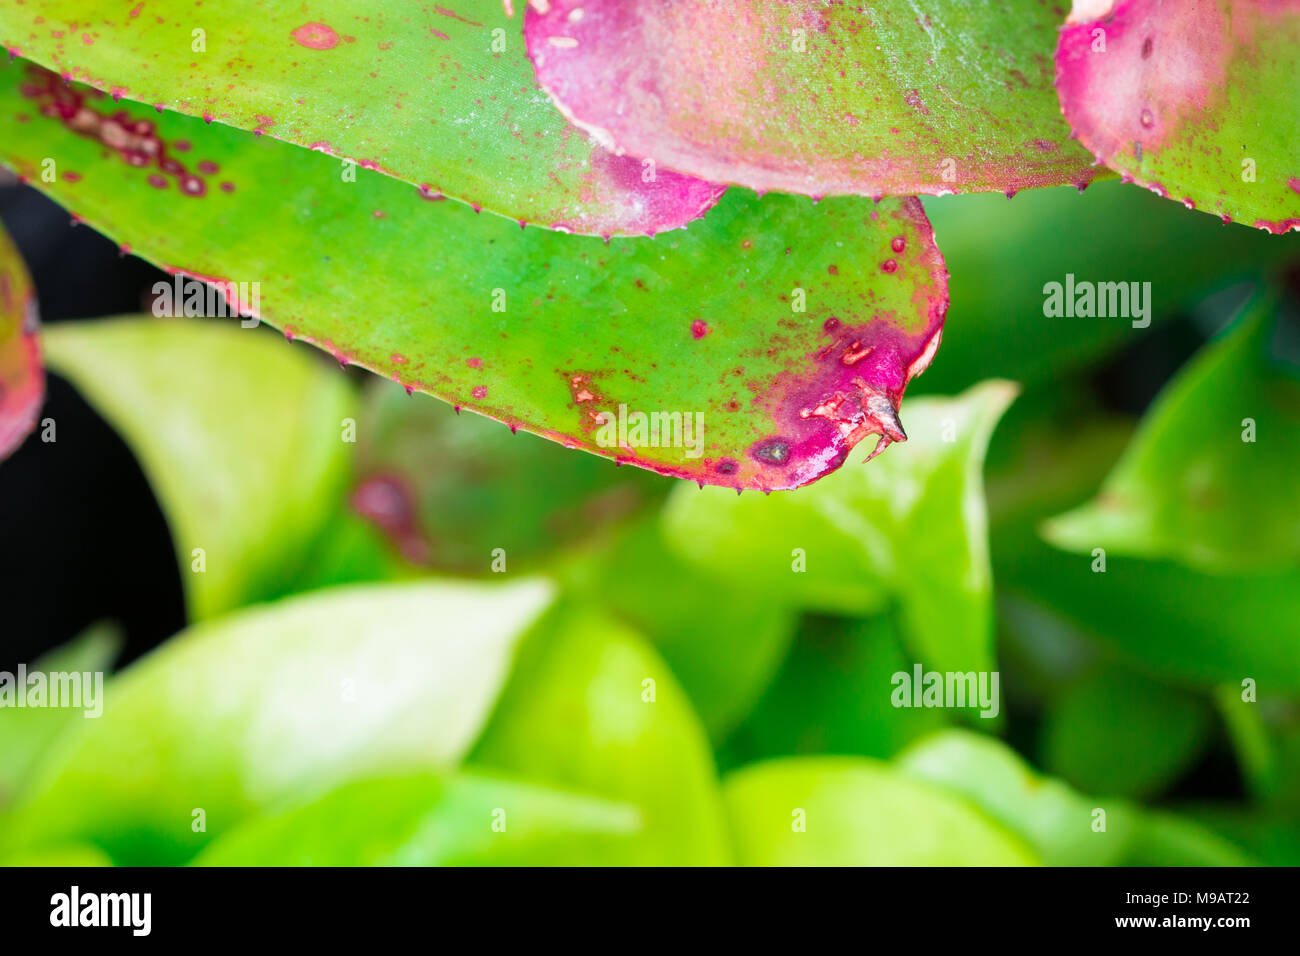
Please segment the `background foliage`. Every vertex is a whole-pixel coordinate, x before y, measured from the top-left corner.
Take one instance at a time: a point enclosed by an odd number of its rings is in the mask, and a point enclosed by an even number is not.
[[[4,855],[13,862],[253,863],[1280,863],[1300,861],[1300,678],[1293,471],[1297,420],[1294,240],[1273,239],[1267,259],[1230,251],[1253,233],[1161,215],[1153,197],[1104,183],[1090,190],[930,200],[956,282],[952,341],[919,385],[953,393],[911,399],[911,441],[797,492],[739,496],[611,465],[368,378],[351,377],[314,351],[231,321],[137,318],[52,323],[45,337],[49,365],[126,441],[165,514],[191,625],[112,677],[100,721],[54,710],[0,711]],[[1027,299],[1073,255],[1114,256],[1066,224],[1104,213],[1122,216],[1129,248],[1178,244],[1185,256],[1114,268],[1154,277],[1158,321],[1144,331],[1117,320],[1026,318],[1006,302]],[[919,663],[934,670],[999,670],[1004,694],[1000,716],[891,706],[891,675]],[[95,669],[112,659],[122,640],[102,629],[55,650],[37,666]],[[52,476],[54,448],[84,440],[67,429],[52,446],[32,437],[0,474],[15,495],[26,462]],[[17,235],[45,234],[35,214],[10,190],[4,207]],[[25,647],[71,639],[72,631],[37,613]],[[990,221],[1000,223],[1001,268],[981,271]],[[991,369],[1019,382],[990,381],[960,343],[978,337]],[[88,591],[72,589],[83,619],[114,615]],[[50,547],[26,541],[51,576],[59,567]],[[189,570],[195,541],[209,548],[206,573]],[[1244,417],[1258,421],[1255,443],[1240,440]],[[1094,573],[1092,547],[1106,547],[1106,572]],[[141,644],[139,622],[126,628],[133,658]],[[56,239],[46,261],[78,254]],[[806,812],[807,833],[791,831],[793,809]],[[1245,678],[1257,681],[1257,701],[1242,702]],[[494,548],[504,548],[506,572],[493,573]],[[806,571],[792,571],[793,549],[806,552]]]

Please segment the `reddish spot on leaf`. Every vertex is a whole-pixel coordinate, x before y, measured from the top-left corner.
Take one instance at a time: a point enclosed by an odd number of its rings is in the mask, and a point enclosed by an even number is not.
[[[294,38],[301,46],[315,50],[328,50],[337,46],[340,41],[339,35],[330,27],[324,23],[309,22],[299,27],[291,33]]]
[[[35,102],[43,116],[58,120],[73,133],[96,140],[115,152],[129,165],[140,168],[155,167],[161,172],[149,175],[147,182],[156,189],[168,189],[169,177],[175,177],[181,194],[192,197],[201,197],[207,193],[206,182],[199,176],[189,172],[184,164],[169,154],[168,147],[157,134],[153,121],[132,119],[126,111],[120,110],[111,115],[94,109],[91,102],[104,96],[99,90],[74,88],[53,72],[29,64],[25,81],[20,88],[22,95]],[[191,147],[185,142],[172,146],[183,152]],[[199,169],[209,166],[215,171],[215,164],[199,163]]]
[[[435,12],[443,16],[451,18],[472,26],[482,26],[482,23],[468,19],[447,8],[440,6],[435,6]]]

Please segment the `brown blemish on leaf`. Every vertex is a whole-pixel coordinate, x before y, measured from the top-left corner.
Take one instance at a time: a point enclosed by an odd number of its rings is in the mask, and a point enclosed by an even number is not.
[[[147,182],[156,189],[167,189],[171,177],[182,195],[197,198],[206,196],[207,182],[170,154],[168,147],[159,136],[152,120],[132,119],[126,111],[119,111],[111,115],[97,111],[91,105],[94,100],[102,99],[105,94],[93,89],[71,87],[54,73],[34,65],[28,65],[25,82],[20,87],[21,94],[35,103],[41,115],[57,120],[75,134],[98,141],[121,157],[129,165],[139,168],[155,168],[159,171],[148,176]],[[215,163],[203,161],[198,164],[199,171],[218,171]],[[174,145],[178,152],[188,152],[191,146],[183,140]],[[233,185],[222,183],[223,191],[233,191]]]

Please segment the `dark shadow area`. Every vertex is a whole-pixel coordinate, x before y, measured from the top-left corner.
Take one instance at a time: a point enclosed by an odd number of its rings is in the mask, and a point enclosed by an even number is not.
[[[65,380],[48,375],[46,400],[37,429],[0,469],[0,600],[6,611],[0,650],[0,670],[12,670],[19,661],[29,663],[46,651],[78,636],[88,626],[107,619],[120,625],[126,643],[119,665],[144,653],[184,626],[185,614],[181,580],[166,521],[130,449]],[[164,274],[137,258],[120,255],[116,245],[85,225],[70,227],[68,215],[33,189],[0,186],[0,219],[19,247],[34,277],[44,323],[140,311],[143,294]]]

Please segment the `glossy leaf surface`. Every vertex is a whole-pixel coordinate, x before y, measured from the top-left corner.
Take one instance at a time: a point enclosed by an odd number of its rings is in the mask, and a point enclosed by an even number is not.
[[[1086,184],[1097,175],[1090,156],[1067,137],[1053,89],[1051,53],[1061,11],[1052,3],[1033,0],[1018,5],[1013,15],[996,2],[952,3],[935,0],[866,6],[799,0],[764,0],[742,3],[685,3],[672,0],[551,0],[528,7],[524,35],[541,84],[573,120],[609,147],[718,182],[817,196],[1002,191],[1065,183]]]
[[[391,175],[431,196],[447,196],[518,221],[590,235],[637,235],[679,228],[708,210],[723,188],[608,153],[571,126],[537,86],[524,47],[519,18],[509,19],[500,0],[451,0],[395,6],[378,0],[320,0],[311,6],[232,0],[197,8],[184,0],[148,0],[134,5],[106,0],[36,0],[0,7],[0,44],[68,78],[86,83],[114,96],[265,134]],[[191,165],[177,146],[170,161]],[[202,163],[188,172],[202,177]]]
[[[1295,52],[1300,43],[1300,3],[1295,0],[1116,0],[1084,6],[1061,32],[1057,54],[1057,85],[1064,114],[1081,144],[1118,173],[1164,196],[1199,210],[1276,233],[1300,228],[1300,165],[1295,152],[1296,117],[1300,110],[1300,76],[1295,67]]]
[[[343,183],[332,160],[318,154],[173,114],[118,110],[17,63],[0,69],[0,155],[61,202],[144,257],[177,271],[258,287],[263,318],[349,361],[528,431],[663,473],[739,488],[787,488],[810,482],[841,465],[856,442],[875,434],[878,448],[904,437],[897,410],[907,383],[927,366],[937,350],[946,306],[946,273],[919,201],[844,199],[812,206],[800,198],[728,196],[703,222],[658,238],[611,242],[518,227],[453,203],[427,203],[388,177],[368,173]],[[229,186],[186,195],[187,182],[137,167],[103,140],[143,121],[160,143],[192,142],[195,157],[218,168],[215,180]],[[61,179],[40,182],[40,160],[55,155]],[[252,222],[257,241],[233,242]],[[304,255],[302,235],[312,236],[312,253]]]

